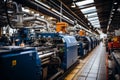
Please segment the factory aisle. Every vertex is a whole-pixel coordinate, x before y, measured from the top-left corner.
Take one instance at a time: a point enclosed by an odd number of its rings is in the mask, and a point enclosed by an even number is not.
[[[99,43],[101,44],[95,48],[84,60],[81,60],[79,65],[64,79],[66,80],[106,80],[106,74],[107,76],[106,71],[106,53],[105,48],[103,43]],[[72,75],[73,74],[75,75]]]

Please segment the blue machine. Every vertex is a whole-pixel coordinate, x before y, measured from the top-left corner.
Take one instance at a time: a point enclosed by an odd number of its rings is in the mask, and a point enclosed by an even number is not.
[[[78,56],[82,57],[83,55],[84,57],[84,46],[82,41],[80,37],[81,36],[75,36],[77,41],[78,41],[78,45],[79,43],[78,48]]]
[[[35,48],[26,48],[13,46],[9,46],[7,47],[1,47],[0,50],[0,80],[40,80],[42,74],[41,69],[41,63]]]
[[[85,36],[88,44],[88,51],[91,51],[92,50],[91,46],[92,42],[91,43],[90,37]]]
[[[34,48],[26,47],[19,47],[15,46],[1,47],[0,50],[0,73],[3,73],[1,74],[0,75],[0,80],[45,80],[49,79],[52,80],[61,74],[63,74],[63,72],[68,70],[72,65],[76,63],[78,56],[78,51],[77,53],[78,48],[77,44],[78,44],[74,36],[62,35],[63,34],[53,33],[37,33],[37,37],[39,41],[39,44],[43,43],[40,45]]]
[[[5,35],[7,34],[2,34],[2,36],[0,38],[0,46],[7,46],[11,45],[11,41],[8,36]]]
[[[61,68],[64,70],[66,70],[72,66],[77,60],[78,55],[77,48],[78,50],[77,42],[74,36],[62,35],[63,34],[53,33],[38,33],[37,35],[38,37],[46,39],[49,38],[53,39],[54,43],[54,46],[55,44],[57,48],[58,46],[59,50],[62,48],[64,49],[62,49],[63,51],[64,52],[59,54],[63,54],[60,58],[62,62],[61,63]],[[62,46],[60,49],[59,46],[59,45],[63,45]]]
[[[96,44],[95,38],[91,37],[90,36],[91,42],[91,47],[92,49],[95,48]]]
[[[85,36],[76,36],[76,40],[78,41],[79,45],[78,51],[78,55],[82,57],[88,53],[90,50],[91,52],[91,41],[89,37]]]
[[[11,38],[13,42],[14,39],[16,46],[18,46],[23,42],[26,44],[30,44],[31,36],[30,29],[26,28],[22,28],[18,30],[17,33],[15,33]]]
[[[99,45],[98,44],[98,42],[96,38],[94,38],[95,40],[95,46]]]

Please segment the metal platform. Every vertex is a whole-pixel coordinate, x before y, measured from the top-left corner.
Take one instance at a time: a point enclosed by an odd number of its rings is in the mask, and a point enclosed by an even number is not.
[[[86,58],[87,59],[85,59],[79,62],[81,63],[65,78],[65,80],[106,80],[106,53],[104,45],[102,43],[94,49]],[[72,75],[73,74],[75,75]]]

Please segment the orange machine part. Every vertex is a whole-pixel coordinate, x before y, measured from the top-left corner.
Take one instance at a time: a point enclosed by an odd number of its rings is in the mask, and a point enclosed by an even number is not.
[[[114,37],[113,38],[113,48],[120,48],[120,36],[116,36]]]
[[[66,27],[69,25],[65,22],[58,22],[56,25],[56,32],[58,32],[63,31],[61,32],[66,33]]]
[[[85,36],[85,31],[84,30],[80,30],[79,33],[80,36]]]

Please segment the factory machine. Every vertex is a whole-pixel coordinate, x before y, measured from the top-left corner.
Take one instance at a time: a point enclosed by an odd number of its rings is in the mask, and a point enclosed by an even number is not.
[[[91,37],[90,36],[91,44],[91,49],[95,48],[96,46],[96,42],[95,38]]]
[[[37,41],[31,45],[35,48],[21,47],[11,46],[5,47],[1,47],[0,50],[0,72],[2,73],[0,77],[0,80],[41,80],[39,79],[45,80],[47,79],[52,80],[64,73],[66,71],[76,63],[78,59],[78,55],[77,48],[78,50],[77,42],[74,36],[63,35],[56,33],[37,33]]]
[[[39,59],[39,56],[35,48],[26,47],[12,46],[6,46],[4,47],[0,47],[0,80],[40,80],[42,74],[41,59]]]
[[[89,37],[85,36],[76,36],[76,40],[78,41],[79,45],[78,51],[78,55],[82,57],[88,53],[90,50],[91,52],[91,41]]]
[[[97,38],[93,38],[95,39],[95,46],[97,46],[99,44]]]
[[[77,42],[74,36],[62,35],[63,34],[53,33],[37,33],[37,38],[38,36],[39,44],[40,42],[42,46],[38,48],[40,49],[37,49],[41,52],[43,52],[47,55],[48,55],[47,51],[48,52],[52,51],[53,53],[46,57],[43,57],[43,59],[46,63],[47,60],[49,62],[44,64],[46,65],[42,67],[43,69],[44,70],[44,69],[48,71],[44,71],[42,72],[44,73],[48,72],[47,75],[47,77],[52,76],[50,75],[56,74],[56,75],[50,78],[52,80],[55,76],[63,73],[63,71],[65,71],[71,67],[77,60],[78,55],[77,52]]]
[[[26,28],[20,28],[16,33],[15,32],[11,38],[13,44],[14,42],[16,46],[18,46],[22,43],[26,44],[27,45],[31,44],[32,42],[32,34],[30,33],[30,29]]]
[[[120,36],[114,36],[112,39],[112,47],[113,51],[115,49],[120,49]]]

